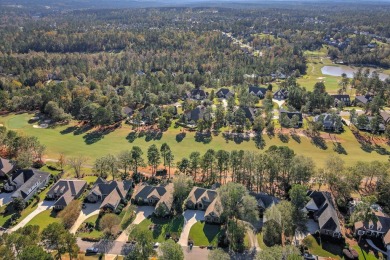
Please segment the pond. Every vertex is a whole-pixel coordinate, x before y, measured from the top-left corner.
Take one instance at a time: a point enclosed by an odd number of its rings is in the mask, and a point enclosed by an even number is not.
[[[353,73],[358,71],[358,68],[346,66],[325,66],[321,68],[321,70],[322,74],[326,75],[335,76],[340,76],[344,73],[346,74],[348,78],[353,78]],[[379,73],[379,78],[384,81],[386,78],[390,77],[390,75],[385,74],[383,73]],[[376,69],[370,68],[370,71],[372,72]],[[365,69],[364,67],[363,70]]]

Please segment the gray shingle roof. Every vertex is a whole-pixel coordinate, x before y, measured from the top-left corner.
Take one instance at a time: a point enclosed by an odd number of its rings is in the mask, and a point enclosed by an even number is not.
[[[57,206],[57,205],[66,206],[77,196],[79,196],[85,188],[87,183],[87,182],[83,180],[70,180],[62,179],[56,182],[48,192],[47,196],[55,198],[55,197],[59,197],[58,198],[54,205]]]
[[[0,158],[0,173],[7,174],[11,171],[13,170],[14,166],[14,165],[10,160],[2,158]]]
[[[20,186],[12,195],[13,198],[20,197],[24,199],[25,198],[31,193],[31,189],[38,183],[41,183],[48,179],[50,175],[49,173],[44,172],[34,169],[29,169],[25,170],[20,170],[13,176],[12,177],[12,182]]]

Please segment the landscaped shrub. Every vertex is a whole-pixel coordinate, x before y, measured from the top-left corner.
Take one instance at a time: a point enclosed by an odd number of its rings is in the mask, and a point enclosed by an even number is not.
[[[100,238],[86,237],[82,237],[81,240],[89,242],[99,242],[101,239]]]

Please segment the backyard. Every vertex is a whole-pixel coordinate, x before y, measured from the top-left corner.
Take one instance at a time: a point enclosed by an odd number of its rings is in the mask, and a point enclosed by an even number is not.
[[[61,219],[56,217],[57,216],[57,212],[54,210],[46,210],[40,213],[27,223],[26,226],[29,225],[38,225],[39,227],[40,232],[42,232],[49,224],[54,223],[60,223],[61,221]]]
[[[99,215],[94,215],[85,220],[81,225],[78,231],[77,232],[77,236],[81,238],[87,238],[100,239],[102,236],[103,238],[103,233],[100,229],[99,231],[99,219],[100,221]],[[90,228],[85,227],[88,223],[93,225],[90,225]]]

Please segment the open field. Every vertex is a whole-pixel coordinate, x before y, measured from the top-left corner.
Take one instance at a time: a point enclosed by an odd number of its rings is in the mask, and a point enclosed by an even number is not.
[[[0,123],[2,123],[9,129],[15,130],[26,135],[36,136],[47,147],[46,154],[47,158],[57,159],[60,153],[71,156],[83,155],[89,157],[89,163],[93,163],[95,159],[110,153],[117,154],[123,150],[130,149],[134,145],[140,146],[146,156],[147,148],[153,143],[159,146],[165,142],[169,145],[174,153],[176,161],[188,156],[192,151],[198,151],[202,154],[211,148],[216,150],[223,149],[227,151],[236,150],[245,150],[262,152],[272,145],[287,145],[298,154],[313,158],[318,167],[323,167],[326,159],[329,155],[337,153],[333,150],[333,142],[327,142],[328,148],[324,150],[317,147],[306,137],[300,137],[300,143],[290,138],[287,143],[281,141],[278,136],[270,137],[267,135],[263,135],[266,145],[263,150],[257,149],[253,140],[227,140],[220,134],[217,136],[212,136],[211,142],[207,143],[195,139],[195,132],[189,132],[183,133],[180,128],[171,127],[168,131],[159,136],[153,138],[147,135],[140,137],[133,136],[131,126],[123,124],[122,127],[101,137],[93,142],[88,139],[91,134],[91,130],[80,134],[75,134],[75,132],[69,132],[69,129],[74,129],[75,123],[65,126],[59,126],[55,128],[41,129],[34,128],[28,122],[32,114],[12,114],[4,117],[0,117]],[[350,130],[345,126],[345,131],[341,134],[337,135],[337,141],[341,143],[347,154],[348,155],[340,155],[345,161],[347,165],[351,165],[358,160],[365,161],[370,161],[375,160],[384,161],[388,161],[388,156],[380,154],[374,151],[370,152],[365,152]],[[389,150],[387,145],[385,149]]]

